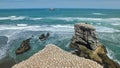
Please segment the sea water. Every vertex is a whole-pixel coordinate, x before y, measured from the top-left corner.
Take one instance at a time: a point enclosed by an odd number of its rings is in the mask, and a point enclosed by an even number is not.
[[[48,44],[54,44],[63,49],[67,51],[71,51],[72,50],[69,46],[71,40],[73,35],[74,35],[74,24],[77,23],[82,23],[86,22],[95,26],[97,32],[100,40],[106,47],[108,51],[108,56],[112,59],[117,62],[120,62],[120,10],[116,9],[56,9],[53,11],[48,10],[50,9],[0,9],[0,39],[1,39],[5,38],[1,36],[6,36],[8,39],[7,43],[3,45],[1,44],[0,45],[0,59],[1,61],[4,57],[8,56],[12,58],[17,62],[19,62],[28,58],[37,52],[41,50]],[[32,48],[28,51],[20,55],[16,55],[15,52],[18,47],[19,47],[23,40],[24,40],[29,38],[33,36],[32,40],[30,41],[31,47]],[[40,41],[39,38],[40,35],[48,32],[50,33],[50,37],[46,40],[44,41]],[[0,43],[4,42],[1,40],[0,40]]]

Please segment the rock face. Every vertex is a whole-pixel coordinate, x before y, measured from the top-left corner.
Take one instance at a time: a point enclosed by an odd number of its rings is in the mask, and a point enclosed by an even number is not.
[[[84,57],[79,57],[70,53],[67,52],[61,49],[55,45],[51,44],[48,45],[41,51],[37,53],[28,59],[24,61],[19,63],[19,64],[14,65],[12,68],[102,68],[104,67],[99,64],[95,62],[88,59],[82,58]]]
[[[99,63],[105,67],[103,68],[120,68],[120,65],[112,60],[108,58],[110,57],[107,56],[107,51],[105,47],[102,43],[100,43],[97,36],[96,31],[94,27],[95,26],[93,26],[89,24],[82,23],[80,24],[75,24],[74,29],[75,27],[75,34],[72,39],[70,46],[72,48],[77,49],[72,53],[75,54],[81,57],[85,57],[85,58],[93,60]]]
[[[71,46],[77,45],[76,46],[75,48],[79,48],[77,47],[83,45],[86,47],[91,50],[95,50],[98,45],[99,45],[99,41],[98,41],[95,29],[92,25],[86,24],[75,24],[75,35],[73,37],[73,41],[72,39]]]

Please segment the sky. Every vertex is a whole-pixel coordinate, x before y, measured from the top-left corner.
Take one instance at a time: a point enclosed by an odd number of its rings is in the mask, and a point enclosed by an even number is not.
[[[0,0],[0,9],[4,9],[17,8],[17,9],[20,8],[89,8],[104,9],[120,9],[120,0]]]

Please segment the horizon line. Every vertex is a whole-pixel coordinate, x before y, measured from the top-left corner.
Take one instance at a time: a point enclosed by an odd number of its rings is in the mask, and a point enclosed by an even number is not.
[[[112,9],[116,10],[120,10],[120,8],[53,8],[56,9],[107,9],[105,10],[109,9],[108,10]],[[0,8],[1,9],[51,9],[49,8]]]

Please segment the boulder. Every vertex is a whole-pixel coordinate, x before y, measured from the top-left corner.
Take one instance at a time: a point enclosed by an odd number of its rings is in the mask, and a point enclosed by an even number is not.
[[[75,29],[75,33],[70,44],[70,47],[75,49],[76,50],[72,53],[75,54],[81,57],[86,57],[84,58],[90,59],[97,62],[102,65],[105,67],[103,68],[120,68],[120,65],[112,60],[107,56],[107,51],[105,47],[98,39],[98,37],[95,29],[94,26],[93,26],[89,24],[82,23],[78,24],[75,24],[74,29]]]
[[[39,38],[42,42],[43,41],[47,39],[50,35],[49,31],[45,36],[45,34],[41,34]]]
[[[31,38],[24,40],[21,44],[19,48],[16,50],[16,54],[19,55],[17,54],[21,54],[27,51],[31,48],[30,43]]]

